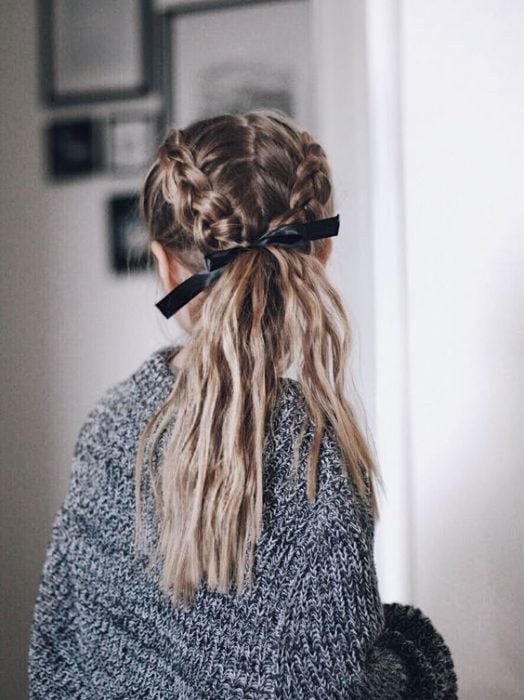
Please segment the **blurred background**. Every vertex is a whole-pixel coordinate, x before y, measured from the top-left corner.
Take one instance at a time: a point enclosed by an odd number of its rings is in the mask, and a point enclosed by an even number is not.
[[[2,699],[17,700],[27,697],[26,668],[31,617],[52,520],[66,493],[75,438],[89,410],[105,390],[134,371],[150,352],[182,335],[174,321],[165,321],[153,304],[162,296],[145,251],[145,234],[136,219],[136,197],[148,160],[169,123],[180,127],[207,114],[264,106],[279,107],[316,135],[332,162],[341,227],[329,271],[345,298],[353,328],[352,372],[364,404],[386,486],[376,533],[376,559],[382,598],[415,604],[428,615],[453,650],[461,698],[468,700],[516,700],[524,696],[523,631],[524,509],[522,419],[522,349],[524,125],[524,3],[520,0],[300,0],[193,2],[125,0],[2,0],[0,7],[0,162],[2,363],[1,510]]]

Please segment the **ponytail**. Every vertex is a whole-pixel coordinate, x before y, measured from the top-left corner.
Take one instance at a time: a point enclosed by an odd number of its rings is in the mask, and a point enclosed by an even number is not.
[[[170,396],[149,422],[140,440],[136,465],[137,547],[140,543],[142,466],[146,458],[159,526],[159,538],[155,562],[162,558],[161,587],[171,593],[173,602],[190,603],[204,575],[209,586],[225,593],[235,579],[238,593],[251,583],[255,546],[261,534],[263,502],[263,459],[265,438],[278,397],[279,379],[292,364],[298,367],[298,379],[314,430],[309,453],[307,495],[312,502],[316,496],[317,468],[323,434],[329,423],[332,427],[348,472],[360,492],[370,501],[374,517],[378,515],[374,484],[377,468],[346,394],[346,365],[351,351],[350,327],[342,299],[329,280],[320,258],[325,241],[310,241],[310,253],[273,246],[250,250],[233,260],[213,285],[190,303],[194,326],[189,342],[189,362],[178,370]],[[203,269],[205,253],[255,239],[261,232],[289,223],[318,219],[333,215],[331,177],[324,151],[308,132],[302,132],[282,113],[260,110],[243,115],[223,115],[168,134],[146,178],[142,195],[143,212],[153,239],[163,243],[192,273]],[[165,433],[168,437],[158,469],[153,465],[153,451]]]

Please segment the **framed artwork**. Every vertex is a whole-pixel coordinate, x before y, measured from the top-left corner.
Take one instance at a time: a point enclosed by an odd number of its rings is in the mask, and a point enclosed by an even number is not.
[[[104,153],[104,144],[102,124],[98,121],[90,118],[80,118],[53,122],[46,127],[47,173],[52,179],[64,179],[88,175],[99,172],[103,169]]]
[[[133,97],[146,93],[150,89],[152,56],[151,35],[153,20],[151,0],[40,0],[40,32],[42,96],[46,104],[55,105],[79,103]]]
[[[259,107],[280,109],[314,132],[316,125],[311,42],[311,9],[309,0],[254,0],[242,2],[222,0],[218,2],[194,3],[173,7],[165,16],[163,43],[165,55],[164,62],[164,85],[167,123],[182,127],[197,119],[225,112],[240,112]]]
[[[141,220],[139,212],[139,197],[137,193],[117,194],[108,201],[108,216],[110,224],[110,244],[111,266],[113,271],[119,274],[134,271],[151,269],[153,265],[148,243],[148,234]]]
[[[107,163],[109,170],[117,174],[134,174],[144,172],[152,160],[159,141],[159,134],[161,121],[159,117],[148,114],[127,114],[112,116],[109,121],[107,138],[108,150]]]

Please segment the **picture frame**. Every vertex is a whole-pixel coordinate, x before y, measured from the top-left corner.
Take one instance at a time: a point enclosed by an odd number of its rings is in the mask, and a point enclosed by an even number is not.
[[[104,167],[104,145],[103,126],[100,121],[89,117],[79,117],[74,119],[55,120],[49,123],[45,130],[47,173],[48,177],[55,180],[63,180],[91,175],[102,171]]]
[[[135,192],[113,194],[107,204],[110,239],[110,265],[113,272],[119,275],[132,272],[150,270],[153,266],[152,256],[149,249],[148,234],[140,217],[139,204],[139,195]]]
[[[107,128],[107,167],[109,171],[119,175],[141,174],[146,170],[153,158],[156,149],[159,144],[159,139],[162,120],[160,114],[138,113],[124,113],[120,114],[114,114],[109,118]]]
[[[193,121],[220,113],[246,111],[257,108],[278,108],[314,132],[317,124],[315,104],[314,69],[311,48],[312,42],[312,11],[310,0],[218,0],[174,6],[165,13],[163,28],[164,74],[163,78],[166,126],[185,126]]]
[[[39,0],[40,66],[41,98],[46,105],[55,106],[131,98],[143,95],[151,89],[153,54],[152,40],[153,18],[152,0],[75,0]]]

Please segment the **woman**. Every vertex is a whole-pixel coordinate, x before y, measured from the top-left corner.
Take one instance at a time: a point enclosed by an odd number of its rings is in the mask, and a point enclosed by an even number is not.
[[[168,133],[146,178],[142,194],[143,211],[151,237],[151,248],[167,295],[156,306],[168,318],[175,314],[188,335],[188,344],[158,349],[127,379],[110,388],[91,411],[77,438],[69,492],[55,519],[35,607],[29,656],[31,698],[377,698],[456,698],[457,683],[450,651],[428,618],[415,607],[380,602],[373,556],[374,523],[378,515],[376,488],[379,473],[346,391],[345,371],[350,349],[350,331],[344,305],[324,270],[340,223],[334,214],[331,175],[324,151],[312,137],[279,111],[259,110],[248,113],[214,117]]]

